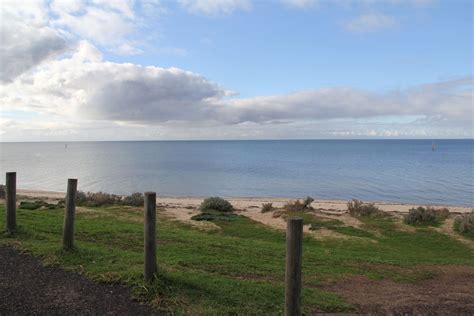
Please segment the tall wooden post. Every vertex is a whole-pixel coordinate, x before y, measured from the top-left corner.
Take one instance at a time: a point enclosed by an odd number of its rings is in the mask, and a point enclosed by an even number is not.
[[[145,254],[144,277],[146,282],[151,282],[154,278],[157,271],[156,256],[156,192],[145,192],[144,211],[144,250]]]
[[[6,175],[5,195],[6,201],[6,230],[8,234],[13,234],[16,230],[16,172],[7,172]]]
[[[287,316],[301,316],[301,277],[302,255],[303,222],[303,218],[290,218],[287,222],[287,238],[286,267],[286,272],[285,279],[286,277],[285,298],[285,309],[284,314]]]
[[[74,225],[75,217],[76,201],[77,185],[78,179],[68,179],[66,199],[65,208],[65,213],[63,229],[63,248],[66,250],[74,248]]]

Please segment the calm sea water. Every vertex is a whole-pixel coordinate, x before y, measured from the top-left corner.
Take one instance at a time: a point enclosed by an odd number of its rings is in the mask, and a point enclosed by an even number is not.
[[[473,206],[474,184],[473,166],[474,158],[474,140],[437,140],[437,151],[431,151],[431,140],[300,140],[280,141],[220,141],[82,142],[62,143],[0,143],[0,172],[17,171],[18,188],[65,191],[67,178],[78,178],[80,191],[105,191],[110,193],[127,194],[134,192],[155,191],[160,195],[175,196],[212,196],[304,197],[308,195],[316,198],[341,199],[357,198],[362,200],[445,204]]]

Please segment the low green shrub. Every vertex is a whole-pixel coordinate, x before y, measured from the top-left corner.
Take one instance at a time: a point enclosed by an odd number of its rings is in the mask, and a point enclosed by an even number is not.
[[[141,193],[137,192],[127,196],[126,196],[122,199],[121,204],[125,205],[132,206],[140,207],[144,205],[144,195]]]
[[[118,195],[101,192],[88,192],[78,191],[76,197],[76,202],[78,206],[93,207],[110,206],[115,205],[138,206],[144,206],[144,197],[142,193],[134,193],[131,195],[122,197]]]
[[[285,210],[293,212],[302,211],[312,210],[311,204],[314,200],[314,199],[308,196],[302,201],[298,200],[286,203],[284,207]]]
[[[0,185],[0,199],[5,199],[5,185]]]
[[[445,208],[439,209],[435,209],[432,207],[423,207],[419,207],[410,209],[408,214],[404,218],[404,223],[411,225],[437,225],[449,215],[449,210]]]
[[[467,214],[463,214],[463,215],[456,218],[454,224],[454,229],[460,233],[463,234],[473,234],[474,232],[474,211],[472,212]]]
[[[86,192],[78,191],[76,197],[76,202],[78,206],[95,207],[104,206],[108,206],[118,204],[122,200],[119,196],[102,192]]]
[[[263,203],[262,206],[261,212],[264,213],[271,212],[274,208],[273,209],[273,204],[271,203]]]
[[[228,212],[233,212],[234,209],[231,203],[224,199],[219,197],[210,197],[205,199],[204,199],[199,208],[202,212],[209,211],[214,211],[227,213]]]
[[[385,216],[386,214],[376,206],[372,203],[365,203],[360,200],[354,199],[353,200],[347,203],[347,208],[350,215],[358,217],[366,217],[381,216]]]

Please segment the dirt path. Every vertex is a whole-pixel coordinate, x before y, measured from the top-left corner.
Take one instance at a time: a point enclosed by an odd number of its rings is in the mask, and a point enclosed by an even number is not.
[[[8,247],[0,247],[0,315],[74,315],[85,315],[164,315],[166,314],[132,300],[130,290],[124,286],[113,284],[101,284],[95,283],[76,273],[68,272],[58,268],[44,267],[39,260],[30,255],[22,254],[16,250]]]
[[[399,283],[388,279],[380,280],[372,280],[364,276],[355,276],[339,282],[323,286],[323,289],[335,292],[349,302],[356,305],[359,313],[374,315],[474,315],[474,267],[464,266],[446,266],[442,267],[430,267],[437,274],[434,278],[414,283]]]

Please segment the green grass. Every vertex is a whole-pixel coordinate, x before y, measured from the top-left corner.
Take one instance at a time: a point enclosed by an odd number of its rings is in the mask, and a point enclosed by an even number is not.
[[[0,236],[0,244],[11,244],[42,258],[48,264],[59,265],[68,270],[77,271],[95,280],[103,282],[121,282],[129,285],[137,297],[156,305],[168,308],[177,314],[184,314],[191,311],[195,314],[258,313],[276,314],[282,313],[284,297],[285,251],[285,233],[267,227],[242,216],[238,216],[232,221],[213,221],[221,229],[205,231],[163,218],[159,212],[157,222],[159,278],[153,285],[145,285],[143,281],[143,214],[140,208],[122,207],[96,208],[76,214],[76,248],[72,251],[61,251],[63,210],[17,210],[18,233],[13,237]],[[374,279],[388,278],[401,282],[411,282],[434,277],[430,266],[443,264],[466,265],[474,266],[474,252],[454,239],[428,228],[418,229],[413,233],[398,230],[393,220],[384,218],[368,218],[363,220],[363,228],[344,227],[336,221],[322,224],[314,220],[313,224],[331,226],[342,233],[363,238],[317,240],[309,236],[304,237],[302,302],[305,313],[309,314],[315,311],[346,311],[354,308],[335,294],[320,289],[320,283],[360,273]],[[4,217],[0,215],[0,225],[4,226]],[[4,213],[4,206],[0,204],[0,213]]]

